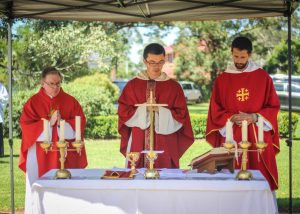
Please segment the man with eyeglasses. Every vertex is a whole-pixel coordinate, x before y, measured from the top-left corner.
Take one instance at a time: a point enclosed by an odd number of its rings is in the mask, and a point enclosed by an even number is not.
[[[85,115],[79,103],[75,98],[64,92],[61,86],[61,81],[62,77],[59,71],[55,67],[50,67],[43,70],[41,78],[41,87],[37,94],[33,95],[25,104],[20,119],[20,123],[22,131],[22,141],[19,162],[19,168],[25,172],[26,172],[26,186],[25,209],[25,213],[31,213],[31,186],[36,179],[51,169],[60,168],[60,164],[59,159],[60,155],[58,149],[56,149],[56,144],[59,140],[60,126],[59,128],[60,120],[65,120],[65,127],[64,132],[65,140],[69,142],[74,141],[75,135],[75,116],[81,116],[81,139],[83,139],[84,128],[86,123]],[[75,151],[68,151],[65,166],[67,168],[85,168],[87,165],[87,161],[85,149],[83,148],[80,155]],[[49,121],[50,139],[53,151],[47,153],[40,147],[39,143],[44,141],[45,137],[43,131],[44,127],[43,124],[45,119]],[[73,144],[68,144],[71,149]]]
[[[121,136],[121,142],[120,151],[125,157],[127,152],[140,152],[144,150],[149,150],[150,146],[150,119],[148,110],[145,106],[136,107],[135,104],[145,103],[150,100],[150,94],[153,98],[153,101],[159,104],[167,104],[167,107],[157,107],[155,110],[154,150],[165,151],[158,155],[155,165],[156,168],[179,168],[179,159],[194,141],[194,138],[189,115],[183,91],[180,85],[177,81],[170,79],[162,70],[165,60],[165,50],[160,44],[152,43],[145,47],[143,55],[143,61],[147,69],[141,72],[126,85],[119,99],[118,115],[119,117],[118,126],[118,130]],[[147,167],[149,163],[145,157],[141,157],[137,163],[137,167]]]

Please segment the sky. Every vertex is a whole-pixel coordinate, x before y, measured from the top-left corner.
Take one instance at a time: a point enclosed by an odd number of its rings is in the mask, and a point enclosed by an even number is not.
[[[132,62],[133,62],[136,64],[137,64],[142,60],[142,56],[139,53],[140,50],[143,50],[144,46],[152,42],[156,42],[158,41],[150,40],[150,38],[146,36],[143,36],[143,45],[136,43],[133,44],[130,50],[130,54],[129,56]],[[163,42],[168,46],[174,44],[174,42],[178,36],[178,31],[180,30],[176,28],[172,28],[167,36],[162,38]],[[144,27],[139,27],[138,29],[142,35],[150,32],[149,29],[148,29]]]

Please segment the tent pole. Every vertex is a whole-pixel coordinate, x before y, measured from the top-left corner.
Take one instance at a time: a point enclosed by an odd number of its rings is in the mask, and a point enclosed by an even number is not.
[[[291,54],[291,6],[290,2],[287,2],[288,10],[288,15],[287,13],[288,19],[288,38],[287,42],[288,48],[288,101],[289,99],[288,108],[289,128],[289,137],[286,141],[287,144],[289,148],[289,213],[291,214],[293,211],[293,206],[292,187],[292,111],[291,86],[292,63]]]
[[[12,124],[12,26],[13,20],[11,14],[12,16],[12,5],[8,5],[8,18],[7,22],[8,28],[7,34],[8,42],[8,77],[9,84],[8,82],[9,96],[9,136],[10,156],[10,178],[11,198],[11,213],[13,214],[15,213],[14,200],[14,181],[13,160],[13,145]]]

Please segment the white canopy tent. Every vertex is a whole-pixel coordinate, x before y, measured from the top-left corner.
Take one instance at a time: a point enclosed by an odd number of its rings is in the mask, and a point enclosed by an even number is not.
[[[0,18],[6,18],[8,23],[8,58],[9,92],[10,96],[9,105],[9,130],[11,185],[11,205],[12,213],[14,213],[14,190],[13,159],[13,152],[12,147],[13,143],[12,128],[12,32],[12,20],[18,18],[27,18],[53,20],[101,21],[126,22],[174,21],[192,21],[215,20],[268,17],[281,16],[287,17],[288,27],[288,48],[289,68],[288,72],[289,76],[289,138],[287,141],[289,148],[289,184],[290,182],[289,195],[290,200],[289,207],[289,213],[292,213],[292,136],[291,113],[291,76],[292,72],[291,59],[291,16],[299,4],[299,0],[159,0],[62,0],[0,0]]]
[[[285,1],[281,0],[202,0],[198,1],[186,0],[161,1],[155,0],[2,0],[0,4],[0,11],[5,15],[9,15],[13,18],[30,18],[56,20],[100,21],[142,22],[149,21],[187,21],[210,20],[233,19],[261,17],[280,16],[287,15],[296,8],[296,1],[290,0]]]

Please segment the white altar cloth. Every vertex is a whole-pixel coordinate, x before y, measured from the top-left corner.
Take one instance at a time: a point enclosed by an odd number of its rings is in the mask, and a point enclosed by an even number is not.
[[[134,180],[104,180],[99,178],[104,174],[104,169],[71,169],[72,179],[68,180],[57,180],[53,179],[56,170],[51,170],[35,182],[32,187],[33,195],[33,203],[34,213],[73,214],[81,213],[88,214],[99,213],[110,214],[169,214],[191,214],[195,213],[212,214],[275,214],[275,207],[272,193],[266,180],[259,171],[252,171],[254,179],[250,181],[238,181],[234,179],[236,174],[232,174],[227,172],[212,175],[204,173],[189,173],[184,176],[178,174],[171,171],[163,171],[161,179],[157,180],[145,180],[142,175],[138,175]]]

